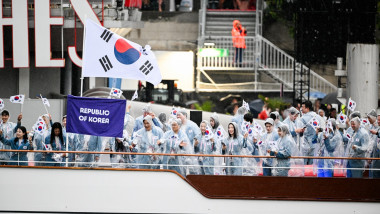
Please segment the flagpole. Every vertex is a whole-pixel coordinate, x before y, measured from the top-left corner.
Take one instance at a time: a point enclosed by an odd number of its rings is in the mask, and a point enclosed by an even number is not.
[[[84,18],[85,22],[83,28],[83,36],[82,53],[82,61],[81,78],[81,91],[80,95],[82,98],[83,94],[83,83],[84,79],[83,75],[84,65],[83,58],[84,60],[85,45],[86,31],[87,15],[85,15],[85,20]]]
[[[43,104],[44,107],[47,113],[48,115],[49,113],[47,109],[45,104],[43,103]],[[40,93],[41,101],[43,102],[43,99],[42,95]]]
[[[65,126],[66,130],[66,152],[68,151],[68,147],[69,141],[68,137],[67,128],[66,129],[67,125],[66,124],[66,128]],[[69,157],[67,156],[70,154],[66,153],[66,162],[66,167],[68,167],[68,161]]]
[[[24,98],[24,99],[21,104],[21,115],[23,111],[23,104],[25,100],[25,96],[26,95],[22,95]]]

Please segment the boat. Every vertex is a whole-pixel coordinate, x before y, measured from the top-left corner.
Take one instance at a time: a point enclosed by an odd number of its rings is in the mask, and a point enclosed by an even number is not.
[[[364,178],[360,179],[336,177],[330,178],[304,177],[275,177],[253,176],[203,175],[188,175],[184,177],[175,171],[162,169],[127,169],[104,167],[89,168],[71,167],[23,166],[0,166],[0,212],[5,213],[261,213],[273,213],[277,212],[286,213],[379,213],[380,207],[380,179],[374,179]]]

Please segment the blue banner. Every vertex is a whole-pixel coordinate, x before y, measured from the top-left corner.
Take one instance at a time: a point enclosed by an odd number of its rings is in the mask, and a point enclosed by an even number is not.
[[[120,78],[108,78],[108,87],[111,88],[116,88],[121,89],[121,87],[122,79]]]
[[[125,113],[126,105],[126,100],[96,98],[76,97],[69,94],[67,102],[67,132],[74,133],[85,134],[97,136],[114,137],[123,137],[123,130]]]

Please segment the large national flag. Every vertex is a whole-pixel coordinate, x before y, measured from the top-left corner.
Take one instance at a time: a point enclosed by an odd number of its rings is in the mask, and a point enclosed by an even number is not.
[[[144,47],[133,42],[129,41],[124,38],[97,24],[91,20],[87,18],[85,31],[84,52],[82,70],[83,77],[107,77],[131,79],[144,80],[156,85],[161,82],[162,78],[156,59],[148,44]]]
[[[112,137],[123,137],[123,129],[125,112],[126,104],[126,100],[112,99],[89,98],[81,97],[76,97],[69,94],[67,101],[67,132],[91,135],[99,136]]]

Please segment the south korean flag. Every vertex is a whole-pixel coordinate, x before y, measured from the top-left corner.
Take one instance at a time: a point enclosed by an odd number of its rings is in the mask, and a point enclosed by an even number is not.
[[[0,110],[2,110],[5,106],[4,102],[1,98],[0,100]]]
[[[110,96],[113,97],[120,98],[123,92],[122,91],[122,90],[116,88],[112,88],[110,92]]]
[[[162,78],[156,59],[149,45],[143,47],[122,37],[99,25],[90,19],[87,19],[85,28],[84,47],[82,71],[83,77],[107,77],[132,79],[147,81],[155,85],[161,82]]]

